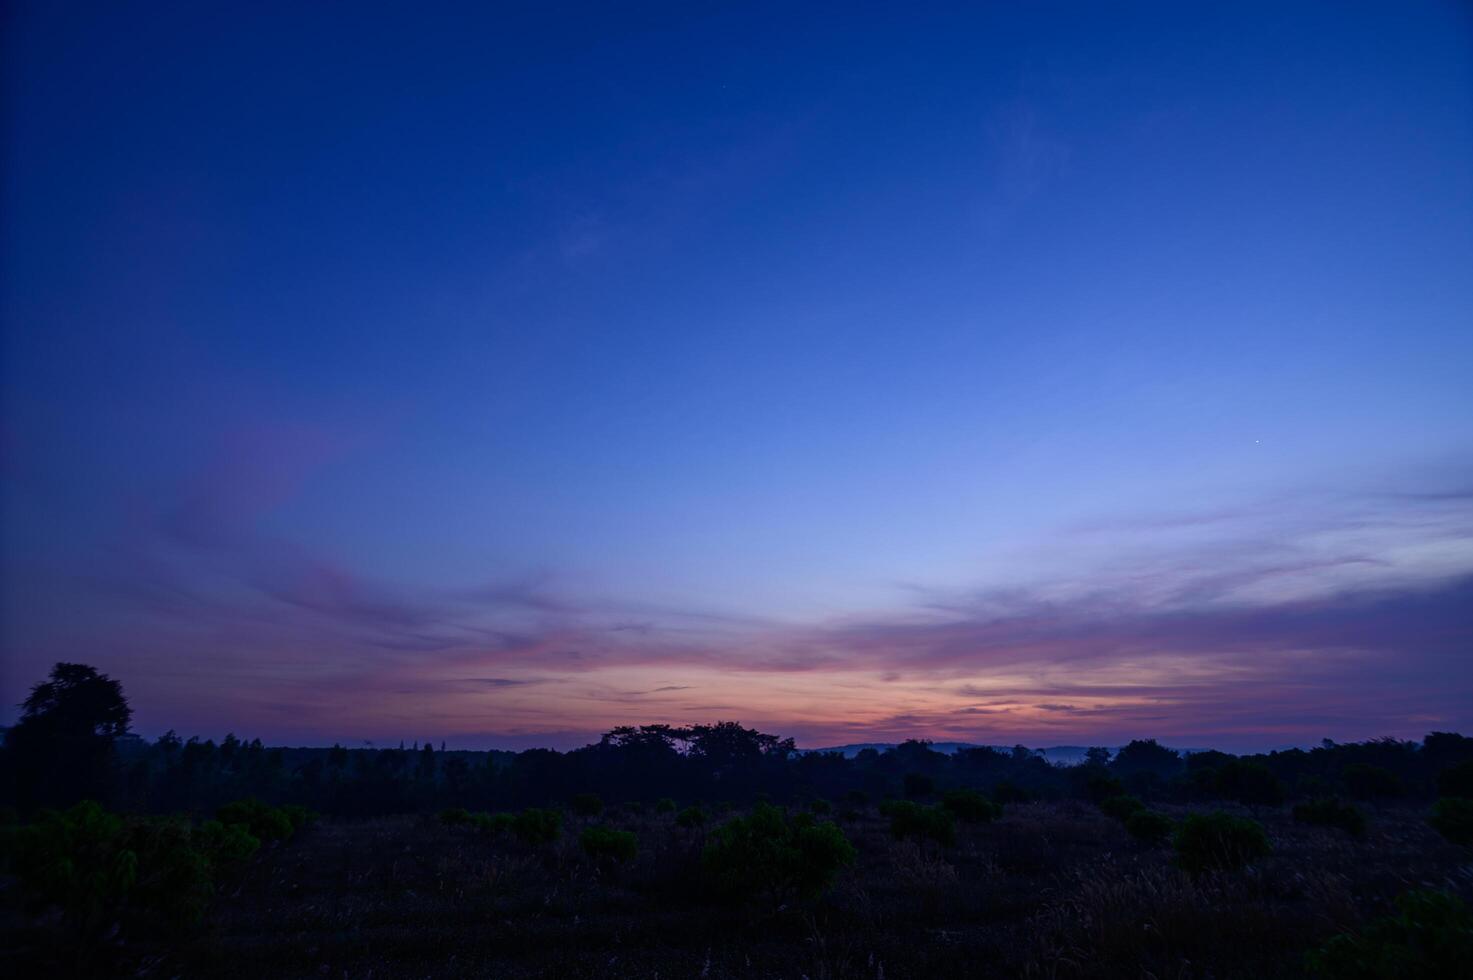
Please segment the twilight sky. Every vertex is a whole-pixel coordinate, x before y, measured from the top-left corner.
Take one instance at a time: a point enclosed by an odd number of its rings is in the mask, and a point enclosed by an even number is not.
[[[123,680],[141,733],[239,734],[292,743],[430,738],[463,747],[579,744],[612,724],[735,719],[815,745],[913,737],[1108,745],[1136,735],[1229,749],[1473,728],[1473,12],[1459,3],[972,4],[969,12],[806,4],[19,4],[6,5],[0,228],[3,420],[0,436],[0,724],[56,659],[89,662]]]

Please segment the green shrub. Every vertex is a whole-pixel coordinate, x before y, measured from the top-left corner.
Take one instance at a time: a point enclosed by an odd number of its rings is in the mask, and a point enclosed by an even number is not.
[[[516,821],[516,815],[504,812],[490,813],[482,811],[470,814],[470,823],[475,830],[482,833],[495,835],[510,832],[514,829]]]
[[[832,813],[832,805],[828,800],[819,798],[810,802],[809,809],[812,814],[823,816]]]
[[[1366,827],[1365,817],[1360,809],[1337,798],[1320,798],[1296,805],[1293,809],[1293,817],[1296,822],[1316,826],[1324,826],[1342,829],[1357,839],[1364,835]]]
[[[976,791],[969,789],[956,789],[946,793],[943,798],[942,806],[963,822],[975,823],[991,822],[1001,816],[1003,809],[1001,805],[993,803]]]
[[[294,828],[291,818],[280,809],[272,807],[255,798],[247,798],[227,804],[217,811],[217,820],[226,825],[238,824],[244,826],[254,836],[263,841],[272,840],[287,840],[293,835]]]
[[[1442,770],[1438,775],[1437,784],[1439,793],[1443,796],[1473,799],[1473,760],[1468,760]]]
[[[1132,837],[1149,845],[1159,845],[1170,837],[1175,825],[1171,818],[1159,812],[1143,809],[1133,813],[1125,820],[1125,828]]]
[[[238,866],[248,860],[260,848],[260,840],[254,836],[241,824],[224,825],[216,819],[203,822],[196,831],[205,850],[210,854],[218,867]]]
[[[620,863],[632,861],[637,853],[637,839],[633,832],[612,829],[600,826],[588,826],[580,836],[580,844],[584,852],[590,857],[600,861]]]
[[[439,815],[440,822],[448,826],[457,826],[469,824],[471,820],[471,815],[466,809],[459,807],[451,807],[441,811]]]
[[[1434,806],[1429,822],[1444,838],[1453,843],[1464,846],[1473,846],[1473,800],[1453,797],[1439,799]]]
[[[672,798],[664,797],[657,801],[655,805],[655,811],[658,813],[675,813],[677,810],[677,804]]]
[[[512,821],[511,828],[518,839],[527,844],[539,844],[550,843],[557,839],[561,831],[562,814],[556,810],[528,808],[515,815]]]
[[[678,826],[684,828],[695,828],[703,826],[708,821],[708,816],[705,810],[698,806],[689,806],[678,813],[675,821]]]
[[[604,809],[603,800],[595,793],[579,793],[572,797],[570,804],[572,810],[576,815],[586,817],[595,817],[600,815]]]
[[[1103,800],[1099,805],[1100,809],[1108,815],[1123,822],[1129,819],[1130,815],[1145,809],[1145,804],[1137,797],[1130,795],[1116,795]]]
[[[909,801],[888,801],[881,811],[890,817],[890,829],[893,836],[900,841],[909,838],[934,841],[947,848],[955,843],[955,822],[952,812],[940,806],[928,806]]]
[[[1397,899],[1397,913],[1377,919],[1359,933],[1336,936],[1306,957],[1309,973],[1330,980],[1393,980],[1466,976],[1473,959],[1473,915],[1466,904],[1454,896],[1438,891],[1408,891]]]
[[[180,819],[125,819],[109,813],[95,802],[85,801],[64,812],[43,811],[32,824],[14,829],[9,841],[14,850],[12,866],[21,896],[34,908],[57,907],[73,940],[88,945],[97,939],[104,925],[114,924],[126,932],[176,932],[197,925],[213,893],[213,874],[247,859],[260,844],[242,825],[228,826],[209,820],[196,829]]]
[[[1271,847],[1262,826],[1255,821],[1218,811],[1205,814],[1190,814],[1178,825],[1174,842],[1179,865],[1192,874],[1208,870],[1237,870],[1255,859],[1271,853]]]
[[[827,890],[840,869],[852,863],[857,852],[834,823],[787,819],[781,810],[766,804],[758,804],[748,816],[735,818],[713,831],[702,855],[702,868],[715,894],[732,900],[763,896],[777,900],[792,895],[810,899]]]

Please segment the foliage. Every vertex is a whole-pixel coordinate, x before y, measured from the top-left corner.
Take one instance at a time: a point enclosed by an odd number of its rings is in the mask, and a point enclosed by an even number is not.
[[[634,833],[595,825],[585,828],[580,836],[580,845],[585,853],[596,860],[620,863],[632,861],[637,853],[637,840]]]
[[[468,825],[471,821],[471,814],[463,807],[451,807],[441,811],[439,815],[440,822],[448,826]]]
[[[527,808],[516,814],[512,821],[511,828],[518,839],[527,844],[539,844],[550,843],[557,839],[561,831],[562,819],[561,813],[555,810],[535,808]]]
[[[976,823],[990,822],[1002,816],[1003,807],[986,799],[982,794],[970,789],[959,789],[946,792],[942,802],[943,807],[963,822]]]
[[[1385,767],[1361,763],[1353,763],[1342,768],[1341,777],[1347,791],[1352,797],[1362,800],[1397,797],[1403,795],[1403,783],[1396,774]]]
[[[779,808],[759,803],[747,816],[735,818],[713,831],[702,855],[703,870],[715,894],[732,900],[766,895],[778,899],[791,895],[809,899],[824,893],[840,870],[853,862],[857,853],[839,828],[831,822],[806,819],[789,820]]]
[[[1182,766],[1180,755],[1175,751],[1159,745],[1155,739],[1135,739],[1120,750],[1110,764],[1110,768],[1123,777],[1146,775],[1163,778],[1175,774]]]
[[[1220,810],[1205,814],[1197,813],[1189,814],[1177,827],[1174,842],[1178,863],[1185,870],[1193,874],[1209,870],[1237,870],[1259,857],[1271,854],[1271,847],[1263,827],[1254,820],[1235,816]]]
[[[808,809],[811,813],[821,816],[826,816],[832,812],[832,805],[828,800],[820,798],[810,801]]]
[[[1276,806],[1282,804],[1285,794],[1283,783],[1263,764],[1239,759],[1232,759],[1218,766],[1215,775],[1215,788],[1220,797],[1251,806]]]
[[[1142,809],[1131,814],[1125,821],[1125,828],[1132,837],[1147,844],[1156,845],[1162,843],[1170,837],[1175,826],[1171,818],[1160,812]]]
[[[1296,822],[1316,826],[1324,826],[1342,829],[1353,837],[1359,838],[1364,835],[1366,827],[1365,817],[1360,809],[1337,798],[1328,797],[1315,799],[1295,806],[1293,810],[1293,817]]]
[[[934,792],[934,780],[927,774],[912,772],[905,775],[903,781],[905,795],[913,799],[928,796]]]
[[[1085,795],[1092,802],[1098,804],[1114,796],[1122,796],[1126,794],[1125,786],[1119,778],[1100,772],[1090,773],[1085,785]]]
[[[22,810],[28,811],[37,806],[69,806],[86,798],[108,800],[114,796],[115,739],[127,732],[132,713],[119,682],[84,664],[56,663],[47,680],[34,686],[23,704],[20,720],[5,734],[3,758],[7,787]]]
[[[1431,826],[1450,842],[1463,846],[1473,846],[1473,800],[1455,797],[1448,797],[1438,800],[1429,819]]]
[[[487,834],[496,835],[513,831],[516,823],[516,815],[504,812],[492,813],[482,811],[470,814],[470,823],[476,831]]]
[[[1137,797],[1130,795],[1119,795],[1105,799],[1100,804],[1100,808],[1105,814],[1121,821],[1128,820],[1131,815],[1146,808],[1145,804]]]
[[[1439,773],[1437,780],[1438,791],[1442,796],[1473,799],[1473,760],[1468,760],[1446,768]]]
[[[676,817],[676,825],[683,828],[695,828],[703,826],[709,820],[706,811],[698,806],[689,806],[679,812]]]
[[[282,809],[270,806],[255,798],[246,798],[220,807],[215,817],[224,825],[238,824],[243,826],[254,836],[262,840],[287,840],[292,836],[296,828],[290,815]]]
[[[674,799],[667,797],[662,797],[656,803],[654,808],[656,813],[675,813],[677,810],[677,805]]]
[[[897,839],[908,839],[931,840],[949,848],[955,841],[955,822],[952,812],[940,806],[928,806],[909,801],[888,801],[882,807],[882,813],[889,816],[891,834]]]
[[[166,819],[128,819],[109,813],[94,801],[84,801],[65,811],[43,811],[34,823],[14,829],[9,842],[13,852],[11,863],[21,891],[33,908],[56,907],[73,935],[83,943],[93,941],[107,923],[119,923],[136,930],[170,932],[197,925],[212,894],[214,873],[249,859],[260,843],[241,826],[228,827],[211,820],[194,829],[182,821]]]
[[[1402,978],[1466,976],[1473,957],[1473,915],[1466,904],[1454,896],[1439,891],[1419,890],[1405,893],[1397,899],[1397,913],[1379,918],[1358,933],[1337,935],[1307,957],[1310,973],[1328,980],[1398,980]]]
[[[216,865],[223,868],[236,866],[248,860],[260,848],[260,840],[251,834],[245,826],[238,824],[226,825],[217,820],[208,820],[201,823],[196,832],[208,852],[212,855]]]
[[[127,733],[132,713],[119,682],[89,666],[78,664],[56,663],[47,681],[37,684],[23,703],[21,725],[43,725],[53,734],[88,735],[113,738]]]
[[[573,796],[570,802],[570,806],[574,814],[585,817],[597,817],[604,811],[604,804],[598,793],[584,792]]]

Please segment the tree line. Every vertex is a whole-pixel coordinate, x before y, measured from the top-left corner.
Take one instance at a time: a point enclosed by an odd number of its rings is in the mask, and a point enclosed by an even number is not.
[[[688,726],[656,725],[615,727],[594,744],[570,751],[448,751],[430,741],[384,748],[270,748],[259,740],[182,738],[171,731],[151,743],[128,735],[132,713],[119,682],[83,664],[57,664],[48,679],[34,687],[0,752],[0,798],[22,814],[90,799],[116,809],[146,813],[208,813],[233,800],[251,797],[343,817],[431,811],[453,806],[480,811],[565,804],[578,794],[592,793],[609,802],[634,804],[668,798],[689,802],[938,799],[955,790],[973,790],[1001,803],[1070,798],[1100,801],[1127,794],[1149,802],[1204,802],[1228,800],[1251,806],[1278,806],[1288,801],[1345,798],[1374,803],[1441,796],[1473,798],[1473,738],[1434,731],[1420,741],[1389,738],[1239,756],[1217,751],[1182,754],[1148,739],[1137,739],[1120,749],[1091,748],[1080,765],[1058,766],[1029,748],[972,747],[946,755],[922,740],[909,740],[886,752],[868,748],[853,756],[797,750],[793,741],[730,722]]]

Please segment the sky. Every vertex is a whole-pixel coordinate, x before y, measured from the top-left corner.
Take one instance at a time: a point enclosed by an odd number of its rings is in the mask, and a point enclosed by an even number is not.
[[[614,724],[737,720],[814,746],[915,737],[1029,745],[1116,744],[1135,736],[1236,750],[1473,728],[1473,15],[1463,3],[981,4],[68,4],[6,4],[0,71],[0,725],[55,661],[89,662],[124,682],[139,733],[237,734],[290,745],[429,739],[460,747],[579,746]]]

